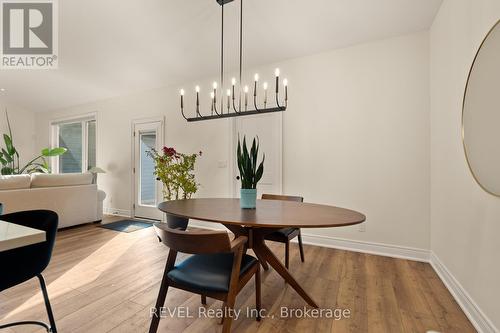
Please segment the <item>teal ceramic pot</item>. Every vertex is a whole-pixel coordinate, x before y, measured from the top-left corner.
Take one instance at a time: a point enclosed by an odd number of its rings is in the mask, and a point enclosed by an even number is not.
[[[244,209],[255,209],[256,207],[257,190],[255,189],[241,189],[240,192],[240,207]]]
[[[3,205],[4,204],[0,203],[0,215],[2,215],[3,211]]]

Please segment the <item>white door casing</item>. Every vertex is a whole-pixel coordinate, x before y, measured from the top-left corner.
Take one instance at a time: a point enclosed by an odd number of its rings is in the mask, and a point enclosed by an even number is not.
[[[151,158],[145,153],[154,147],[158,152],[163,148],[164,142],[164,122],[162,118],[155,118],[153,119],[137,120],[133,122],[132,131],[133,143],[132,156],[133,166],[132,170],[133,182],[133,203],[132,205],[133,217],[161,220],[163,215],[161,211],[157,208],[158,203],[162,200],[162,186],[161,182],[157,181],[154,173],[154,164]]]

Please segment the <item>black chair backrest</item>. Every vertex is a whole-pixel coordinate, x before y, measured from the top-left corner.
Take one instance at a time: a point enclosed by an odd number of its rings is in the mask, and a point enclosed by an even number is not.
[[[278,195],[270,194],[262,194],[262,199],[265,200],[275,200],[288,201],[299,202],[303,202],[303,197],[297,196]]]
[[[28,280],[40,274],[48,265],[50,261],[55,241],[58,224],[58,216],[55,212],[46,210],[34,210],[12,213],[0,216],[0,220],[45,231],[46,233],[46,241],[44,242],[18,248],[6,251],[0,252],[0,262],[2,273],[0,276],[0,291],[4,290]]]
[[[231,243],[227,232],[223,231],[187,231],[169,228],[165,223],[156,223],[154,226],[157,234],[162,243],[174,251],[191,254],[204,254],[228,252],[231,252]]]

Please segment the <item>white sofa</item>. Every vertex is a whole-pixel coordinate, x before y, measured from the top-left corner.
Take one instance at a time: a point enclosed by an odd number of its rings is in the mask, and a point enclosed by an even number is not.
[[[85,223],[94,222],[102,220],[103,210],[103,201],[105,198],[105,192],[97,189],[97,185],[92,183],[92,174],[88,173],[75,173],[73,174],[43,174],[0,176],[0,201],[4,206],[4,214],[19,211],[38,209],[46,209],[54,211],[59,215],[59,228],[67,227]]]

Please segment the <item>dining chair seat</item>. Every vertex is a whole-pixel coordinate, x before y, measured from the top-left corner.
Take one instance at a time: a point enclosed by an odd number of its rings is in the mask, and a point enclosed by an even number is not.
[[[292,233],[297,232],[300,230],[297,228],[284,228],[267,235],[266,234],[266,239],[270,240],[274,240],[275,237],[276,239],[276,241],[281,240],[287,240]]]
[[[283,228],[266,235],[265,238],[266,240],[278,242],[285,244],[285,266],[288,270],[289,266],[289,252],[290,242],[293,238],[297,237],[299,246],[301,261],[304,262],[304,253],[303,249],[301,232],[300,228]],[[303,202],[303,197],[297,196],[280,195],[268,194],[263,194],[262,197],[263,200],[275,200],[297,202]],[[263,264],[264,269],[267,269],[267,264]]]
[[[234,255],[233,253],[217,253],[215,254],[202,254],[192,255],[176,266],[167,274],[170,279],[175,282],[191,289],[215,292],[229,292],[229,287]],[[245,273],[258,261],[254,257],[245,254],[242,258],[240,272],[240,276]]]

